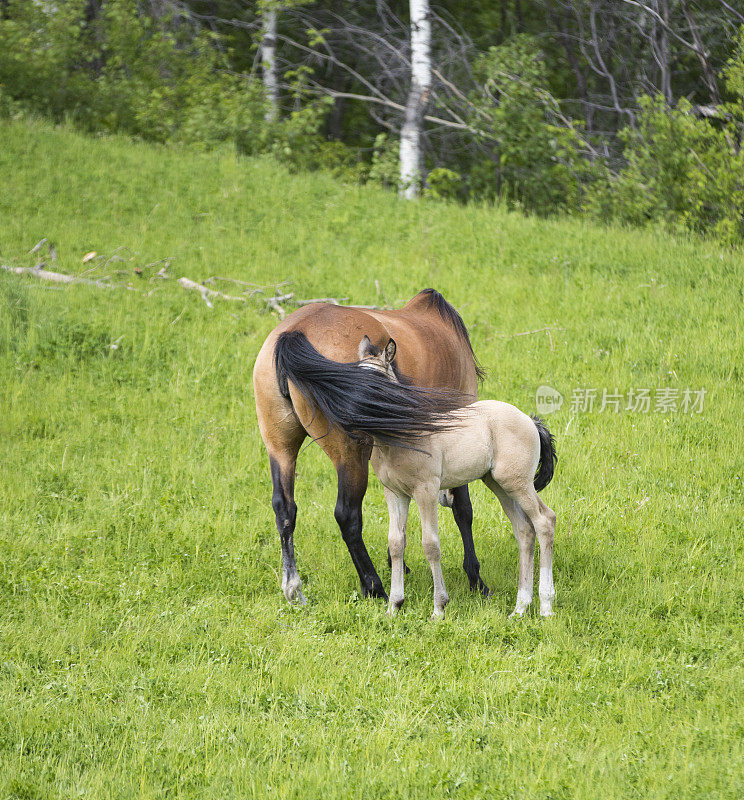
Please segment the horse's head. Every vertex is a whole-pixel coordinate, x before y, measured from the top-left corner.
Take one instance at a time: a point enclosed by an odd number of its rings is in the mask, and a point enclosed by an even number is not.
[[[358,348],[359,366],[363,368],[376,370],[384,374],[395,382],[399,382],[393,362],[396,352],[396,343],[391,337],[385,346],[382,350],[373,344],[366,334],[361,341]]]

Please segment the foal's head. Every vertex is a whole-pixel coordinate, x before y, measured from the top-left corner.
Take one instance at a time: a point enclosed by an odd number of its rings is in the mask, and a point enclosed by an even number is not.
[[[375,370],[384,374],[395,382],[399,382],[398,374],[395,366],[393,362],[397,349],[395,341],[391,338],[382,350],[381,350],[373,344],[366,334],[361,341],[358,350],[359,362],[359,366],[363,368]]]

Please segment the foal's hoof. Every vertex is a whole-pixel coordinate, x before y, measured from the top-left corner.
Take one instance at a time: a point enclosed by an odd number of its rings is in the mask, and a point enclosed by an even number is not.
[[[444,608],[440,610],[435,610],[430,618],[432,621],[439,620],[444,620],[445,616]]]
[[[540,612],[541,617],[547,617],[554,616],[554,612],[551,605],[545,606],[541,605]]]
[[[390,600],[388,606],[387,614],[391,617],[395,617],[403,605],[405,599],[401,598],[398,600]]]

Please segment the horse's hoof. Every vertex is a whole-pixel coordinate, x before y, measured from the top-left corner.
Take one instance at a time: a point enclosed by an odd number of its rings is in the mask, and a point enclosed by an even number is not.
[[[470,590],[473,592],[479,592],[484,599],[490,598],[492,595],[492,593],[488,586],[486,585],[480,577],[475,580],[470,580]]]
[[[365,587],[363,584],[361,588],[363,597],[368,598],[388,600],[388,596],[380,584],[380,586]]]
[[[283,586],[283,592],[287,601],[291,605],[297,605],[304,606],[307,604],[307,600],[301,589],[301,584],[299,578],[291,580]]]
[[[444,620],[445,616],[445,612],[443,608],[442,610],[437,611],[437,610],[434,611],[430,618],[432,621],[437,620]]]
[[[303,607],[307,605],[307,599],[304,594],[299,588],[292,593],[292,595],[286,598],[290,605],[298,607]]]

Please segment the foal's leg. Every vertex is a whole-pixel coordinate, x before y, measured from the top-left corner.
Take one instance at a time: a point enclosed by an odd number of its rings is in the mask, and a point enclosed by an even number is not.
[[[488,474],[482,480],[488,487],[496,495],[512,525],[514,534],[519,550],[519,566],[518,589],[516,604],[511,616],[522,616],[532,603],[533,591],[535,530],[520,505]]]
[[[539,582],[540,614],[545,617],[553,614],[552,605],[555,598],[555,592],[553,574],[553,552],[556,515],[541,499],[531,484],[526,490],[515,497],[529,518],[536,532],[540,547],[540,578]]]
[[[479,575],[480,564],[475,551],[472,532],[473,512],[469,494],[468,484],[451,490],[452,500],[451,505],[455,521],[461,534],[464,554],[463,567],[469,580],[471,591],[479,591],[485,597],[490,596],[491,592]]]
[[[553,577],[553,550],[556,515],[539,497],[532,484],[522,481],[510,483],[502,480],[500,487],[513,502],[516,515],[520,512],[526,517],[532,530],[531,538],[529,575],[530,601],[532,596],[532,580],[534,549],[534,538],[535,532],[540,545],[540,581],[539,585],[540,613],[543,617],[552,615],[552,605],[555,598],[555,591]],[[522,553],[520,544],[520,589],[522,580],[521,557]],[[514,614],[521,614],[518,594],[518,602]]]
[[[405,570],[404,557],[406,542],[406,527],[409,508],[410,498],[396,494],[386,488],[384,489],[385,497],[388,506],[389,518],[388,550],[391,560],[391,585],[388,612],[391,616],[395,615],[404,603],[404,574]]]
[[[438,486],[432,487],[423,487],[415,494],[414,498],[419,506],[422,528],[422,544],[425,555],[429,562],[432,573],[434,585],[434,609],[432,618],[444,617],[444,608],[450,600],[445,587],[441,566],[441,549],[438,535],[437,514],[437,506]]]

